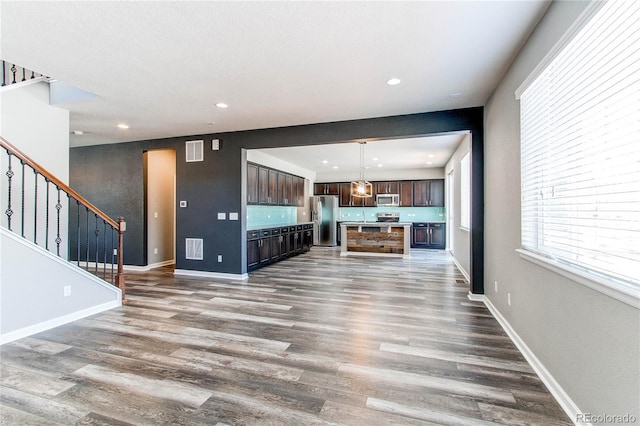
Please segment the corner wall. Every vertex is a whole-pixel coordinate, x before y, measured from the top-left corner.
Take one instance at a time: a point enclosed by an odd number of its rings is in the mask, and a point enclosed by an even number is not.
[[[453,200],[453,206],[447,205],[447,215],[450,219],[447,226],[449,227],[448,238],[448,246],[458,265],[462,269],[465,276],[469,278],[471,267],[471,235],[469,230],[465,230],[461,228],[460,218],[461,206],[461,177],[460,160],[466,153],[470,151],[470,136],[466,136],[449,160],[444,168],[446,180],[445,185],[445,192],[447,195],[447,200]],[[449,176],[450,171],[453,175],[454,194],[451,198],[447,192],[450,187]]]
[[[596,415],[623,415],[628,413],[640,419],[639,405],[640,391],[640,312],[635,308],[522,259],[515,251],[520,247],[520,152],[519,105],[513,93],[587,6],[589,2],[579,1],[554,1],[538,26],[519,54],[485,107],[485,232],[485,294],[500,316],[504,318],[553,378],[580,412]],[[511,305],[507,300],[507,294],[511,294]],[[499,291],[495,291],[495,280]]]

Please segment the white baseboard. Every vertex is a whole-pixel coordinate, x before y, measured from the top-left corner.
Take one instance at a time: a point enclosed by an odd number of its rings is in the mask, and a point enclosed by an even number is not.
[[[493,315],[539,377],[574,424],[578,424],[579,414],[583,413],[546,368],[544,366],[522,339],[515,331],[508,322],[495,307],[486,295],[480,295],[469,293],[469,300],[482,301]],[[591,425],[590,423],[580,422],[579,425]]]
[[[17,330],[0,335],[0,345],[7,343],[26,337],[54,328],[92,315],[111,309],[116,308],[121,306],[121,300],[119,299],[102,304],[56,318],[39,323]]]
[[[203,271],[190,270],[186,270],[176,269],[174,271],[174,275],[178,275],[198,277],[211,278],[227,279],[236,280],[244,280],[248,279],[248,274],[237,274],[223,273]]]
[[[468,273],[461,265],[452,253],[451,253],[454,263],[459,270],[463,275],[466,278],[467,282],[471,282],[471,279],[469,274]]]
[[[123,265],[123,271],[140,272],[146,272],[156,268],[167,266],[175,264],[175,260],[168,260],[164,261],[146,265],[147,266],[129,265]]]

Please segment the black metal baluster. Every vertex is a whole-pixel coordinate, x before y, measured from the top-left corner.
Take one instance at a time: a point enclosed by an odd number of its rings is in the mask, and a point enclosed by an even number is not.
[[[106,229],[107,231],[106,222],[103,218],[103,279],[106,280],[106,264],[107,260],[106,241]]]
[[[3,59],[2,62],[2,87],[6,86],[6,63]]]
[[[30,79],[34,79],[35,77],[35,72],[33,71],[31,71],[31,75]]]
[[[17,69],[15,64],[13,64],[11,68],[12,76],[13,74],[13,79],[11,84],[16,84],[16,75]]]
[[[12,230],[11,223],[11,218],[13,214],[11,199],[12,201],[12,179],[14,175],[12,168],[12,164],[11,160],[12,158],[12,154],[8,152],[8,169],[6,173],[8,180],[8,201],[7,210],[4,212],[7,216],[7,224],[10,231]]]
[[[45,222],[45,250],[49,250],[49,220],[50,198],[50,181],[46,178],[45,177],[46,193],[46,199]]]
[[[22,80],[20,81],[24,81],[22,82],[26,81],[25,72],[26,71],[24,67],[22,69]]]
[[[33,243],[37,245],[37,220],[38,188],[38,174],[36,170],[33,170],[34,174],[34,236]]]
[[[115,228],[112,228],[111,233],[111,283],[115,283],[114,267],[115,263],[115,257],[114,240],[114,236]]]
[[[99,244],[99,236],[100,232],[98,228],[98,215],[94,213],[95,219],[95,232],[94,230],[95,236],[95,275],[98,276],[98,268],[99,248],[98,250]]]
[[[85,270],[89,271],[89,259],[90,249],[89,245],[90,243],[89,238],[90,240],[88,229],[89,231],[89,210],[87,206],[83,206],[85,207],[86,215],[86,265]]]
[[[57,203],[55,207],[57,211],[56,213],[57,217],[57,225],[56,237],[55,241],[57,246],[56,252],[59,257],[60,255],[60,245],[62,240],[60,236],[60,214],[62,207],[60,196],[61,192],[61,189],[57,186],[56,185],[57,191]]]
[[[77,266],[80,266],[80,262],[81,244],[80,240],[81,236],[80,223],[80,203],[77,199],[76,201],[77,205]]]
[[[25,164],[21,159],[22,174],[22,178],[21,191],[22,189],[21,198],[21,235],[24,239],[25,235]]]

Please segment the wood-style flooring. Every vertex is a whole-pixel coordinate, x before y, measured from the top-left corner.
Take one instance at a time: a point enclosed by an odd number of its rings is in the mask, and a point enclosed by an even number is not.
[[[172,269],[162,268],[148,273],[127,273],[127,305],[0,347],[0,423],[4,425],[316,425],[427,425],[436,424],[469,425],[484,424],[555,425],[572,423],[483,304],[467,300],[468,286],[445,251],[413,250],[410,260],[339,256],[335,249],[314,247],[309,252],[252,273],[246,282],[216,279],[174,277]]]

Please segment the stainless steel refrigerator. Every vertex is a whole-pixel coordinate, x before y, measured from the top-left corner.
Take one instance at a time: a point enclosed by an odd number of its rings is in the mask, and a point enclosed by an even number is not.
[[[337,196],[329,196],[323,195],[321,196],[315,196],[311,197],[311,218],[314,224],[314,245],[327,246],[337,246],[337,229],[338,209],[339,205]]]

